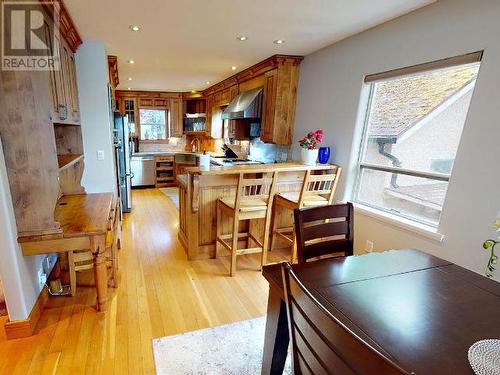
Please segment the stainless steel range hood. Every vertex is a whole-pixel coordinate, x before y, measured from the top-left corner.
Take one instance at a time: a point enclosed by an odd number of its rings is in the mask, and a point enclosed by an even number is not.
[[[258,88],[243,92],[233,99],[226,109],[222,112],[222,119],[260,119],[262,111],[262,97],[263,87]]]

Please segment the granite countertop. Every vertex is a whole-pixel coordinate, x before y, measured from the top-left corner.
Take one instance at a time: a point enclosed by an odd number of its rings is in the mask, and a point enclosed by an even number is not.
[[[258,164],[227,166],[217,166],[211,165],[209,170],[205,170],[199,167],[190,167],[186,168],[186,172],[191,174],[208,175],[215,175],[234,174],[244,172],[250,173],[255,172],[293,171],[318,170],[322,170],[339,167],[333,164],[325,164],[327,165],[318,164],[313,166],[305,165],[302,162],[294,161],[289,162],[280,163]]]
[[[134,153],[133,152],[132,157],[136,157],[155,156],[163,156],[181,154],[189,155],[193,155],[197,157],[198,157],[203,154],[199,152],[179,151],[146,151],[144,152],[140,152]]]

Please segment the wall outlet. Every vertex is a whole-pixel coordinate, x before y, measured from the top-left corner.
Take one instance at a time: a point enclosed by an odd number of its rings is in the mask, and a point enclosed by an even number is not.
[[[39,271],[38,269],[38,278],[40,287],[42,287],[46,284],[47,278],[47,276],[41,268]]]
[[[103,161],[105,159],[105,155],[103,150],[98,150],[97,153],[97,160],[99,161]]]
[[[367,240],[366,241],[366,252],[372,252],[374,247],[374,245],[373,241]]]

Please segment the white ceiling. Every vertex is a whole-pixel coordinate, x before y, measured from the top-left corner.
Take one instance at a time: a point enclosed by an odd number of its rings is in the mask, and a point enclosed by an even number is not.
[[[177,91],[199,90],[207,87],[206,81],[217,82],[235,73],[230,66],[237,66],[237,72],[274,54],[306,55],[339,40],[429,4],[436,0],[179,0],[65,0],[66,6],[83,40],[99,40],[105,43],[108,54],[118,55],[120,88]],[[130,32],[129,25],[139,25],[143,28],[138,32]],[[239,35],[248,35],[248,40],[242,43],[235,38]],[[281,45],[272,44],[275,39],[283,39],[287,42]],[[132,65],[126,62],[130,59],[136,62]]]

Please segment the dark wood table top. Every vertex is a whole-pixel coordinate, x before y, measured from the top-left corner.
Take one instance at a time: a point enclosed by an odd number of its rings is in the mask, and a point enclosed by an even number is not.
[[[326,260],[293,266],[296,273],[313,294],[328,310],[362,337],[368,340],[393,358],[406,369],[417,374],[473,374],[467,359],[468,348],[477,340],[489,338],[500,338],[500,326],[497,322],[500,311],[500,284],[444,260],[413,249],[408,249]],[[263,274],[275,290],[282,292],[280,265],[264,266]]]

